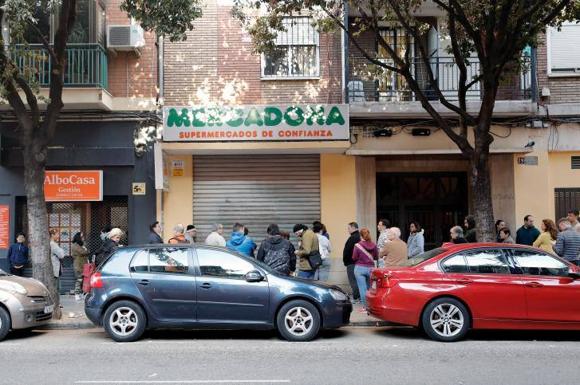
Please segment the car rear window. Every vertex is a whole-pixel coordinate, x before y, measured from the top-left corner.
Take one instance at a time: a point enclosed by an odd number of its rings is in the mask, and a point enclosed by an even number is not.
[[[436,248],[423,253],[411,258],[404,262],[403,266],[415,266],[419,264],[437,256],[441,254],[445,251],[445,249],[440,247],[441,248]]]

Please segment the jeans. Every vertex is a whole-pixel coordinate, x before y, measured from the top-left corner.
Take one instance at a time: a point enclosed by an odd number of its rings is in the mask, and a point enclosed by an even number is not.
[[[302,270],[298,272],[298,278],[300,278],[312,280],[314,279],[316,272],[317,271],[302,271]]]
[[[359,291],[357,283],[354,272],[355,266],[354,264],[346,266],[348,280],[352,290],[353,299],[358,301],[359,297]]]
[[[368,266],[364,266],[356,265],[354,269],[354,275],[355,275],[362,303],[365,307],[367,306],[366,301],[366,293],[370,285],[370,275],[373,268]]]
[[[325,258],[327,259],[324,259],[322,264],[317,270],[315,279],[318,280],[323,281],[327,281],[330,273],[331,263],[330,258]]]

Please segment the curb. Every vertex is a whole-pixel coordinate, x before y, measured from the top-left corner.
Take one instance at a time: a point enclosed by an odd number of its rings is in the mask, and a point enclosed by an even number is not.
[[[53,322],[38,328],[40,330],[76,330],[100,328],[89,321],[83,322],[67,323]],[[380,327],[395,326],[397,325],[384,321],[380,321],[370,321],[352,322],[343,327]]]

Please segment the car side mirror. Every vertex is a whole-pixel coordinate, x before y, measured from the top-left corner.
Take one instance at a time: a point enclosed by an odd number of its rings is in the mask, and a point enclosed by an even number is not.
[[[245,278],[247,282],[259,282],[264,280],[264,276],[258,271],[256,270],[248,272],[245,276]]]
[[[568,277],[569,277],[575,280],[578,279],[580,279],[580,272],[570,270],[568,273]]]

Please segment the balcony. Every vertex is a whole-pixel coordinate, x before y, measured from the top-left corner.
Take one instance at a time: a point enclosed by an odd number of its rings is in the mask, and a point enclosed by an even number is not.
[[[67,57],[67,64],[64,76],[64,86],[68,88],[95,88],[108,89],[108,68],[107,55],[105,49],[99,44],[69,44],[66,51]],[[30,46],[16,45],[12,52],[12,59],[19,68],[22,73],[30,80],[37,83],[40,87],[49,87],[50,83],[50,76],[52,68],[52,60],[47,52],[42,45],[28,45]]]
[[[351,115],[362,117],[377,117],[381,114],[389,113],[389,116],[410,117],[427,113],[422,109],[415,93],[411,91],[405,79],[400,75],[391,71],[385,70],[381,78],[374,80],[366,80],[352,75],[347,84],[347,99],[351,106]],[[532,70],[530,56],[522,59],[523,63],[520,71],[509,74],[502,80],[497,96],[496,110],[497,114],[506,116],[528,114],[531,110],[533,92],[532,81]],[[442,94],[451,102],[457,102],[458,98],[459,76],[459,67],[455,64],[454,57],[430,57],[429,64]],[[411,70],[427,98],[431,100],[436,109],[445,115],[450,112],[438,102],[438,98],[428,79],[428,70],[423,60],[416,58],[413,63]],[[469,112],[476,112],[479,107],[482,95],[481,85],[477,81],[468,91],[466,96]],[[480,73],[480,63],[474,58],[467,67],[468,75],[468,83],[474,80]],[[393,64],[386,60],[386,64]]]

